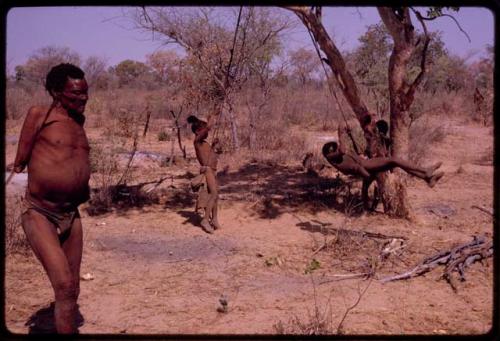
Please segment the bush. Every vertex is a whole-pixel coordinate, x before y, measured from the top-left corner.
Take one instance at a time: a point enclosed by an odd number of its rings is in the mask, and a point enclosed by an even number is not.
[[[409,159],[413,162],[419,164],[426,156],[427,152],[431,145],[443,141],[448,134],[446,127],[442,125],[437,126],[433,124],[427,119],[422,119],[411,125],[409,133],[410,137],[409,152]]]
[[[170,141],[170,136],[167,132],[163,131],[160,131],[158,134],[158,141]]]
[[[5,226],[5,251],[7,255],[13,253],[28,254],[30,247],[29,243],[26,238],[21,225],[22,203],[21,197],[17,196],[6,197]]]

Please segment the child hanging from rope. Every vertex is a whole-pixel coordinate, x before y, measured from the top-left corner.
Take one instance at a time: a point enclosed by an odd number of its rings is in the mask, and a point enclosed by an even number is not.
[[[200,120],[195,116],[192,115],[187,118],[188,123],[190,123],[192,131],[195,135],[194,146],[197,158],[201,166],[200,169],[200,175],[204,175],[205,180],[208,192],[208,198],[205,207],[205,213],[200,225],[208,233],[212,233],[217,229],[221,227],[218,221],[218,186],[216,177],[217,167],[217,156],[212,147],[206,140],[208,136],[208,132],[212,127],[213,123],[212,119],[214,115],[209,115],[207,122]],[[213,143],[217,143],[216,139],[214,139]]]
[[[437,182],[444,174],[444,172],[434,173],[443,164],[440,162],[426,169],[417,167],[404,160],[394,157],[377,157],[365,159],[357,155],[347,153],[343,150],[342,145],[337,144],[337,142],[333,141],[325,144],[322,149],[322,153],[327,160],[331,164],[343,174],[357,176],[367,180],[371,180],[380,172],[391,170],[397,167],[401,168],[406,172],[427,182],[430,188],[434,187]]]

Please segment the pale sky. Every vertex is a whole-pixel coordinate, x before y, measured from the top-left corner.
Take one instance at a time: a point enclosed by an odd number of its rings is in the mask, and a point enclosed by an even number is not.
[[[132,29],[132,23],[122,16],[124,7],[116,7],[28,7],[12,8],[7,14],[6,49],[6,61],[8,72],[12,72],[16,66],[25,63],[31,54],[38,49],[47,46],[67,47],[81,55],[84,60],[91,55],[106,58],[109,67],[127,59],[145,61],[145,56],[161,48],[159,43],[151,41],[151,34],[144,34]],[[484,55],[486,44],[494,45],[494,15],[487,8],[473,7],[462,7],[459,12],[452,14],[471,38],[470,43],[451,18],[444,17],[427,23],[429,31],[443,31],[442,38],[450,52],[463,57],[472,55],[471,60],[475,60]],[[358,37],[365,32],[367,26],[381,21],[375,7],[324,7],[324,25],[342,50],[350,50],[358,44]],[[312,48],[311,41],[302,24],[299,24],[287,47],[295,49],[300,46]],[[284,9],[277,9],[295,17],[292,13]],[[415,19],[414,25],[420,29],[419,24]]]

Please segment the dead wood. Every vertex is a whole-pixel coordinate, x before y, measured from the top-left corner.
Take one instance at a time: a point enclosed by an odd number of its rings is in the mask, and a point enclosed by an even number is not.
[[[492,217],[494,214],[493,209],[488,208],[483,206],[473,205],[472,204],[471,208],[475,208],[480,210],[486,213],[491,215]]]
[[[469,266],[476,261],[493,256],[493,245],[492,241],[487,242],[485,236],[474,236],[472,242],[457,246],[449,250],[442,251],[425,259],[412,269],[404,273],[398,275],[385,277],[380,280],[383,283],[391,281],[408,279],[419,276],[432,270],[440,265],[445,265],[444,271],[441,277],[447,280],[455,291],[456,287],[452,273],[456,271],[459,274],[461,282],[465,280],[464,272],[465,268]]]
[[[330,228],[331,223],[323,223],[319,221],[313,219],[310,221],[317,223],[322,227],[326,227],[325,233],[330,234],[344,234],[348,236],[354,236],[364,238],[364,237],[380,239],[398,239],[407,240],[408,238],[403,236],[387,235],[379,233],[365,231],[353,230],[349,230],[341,228]],[[310,223],[306,223],[310,228],[314,226]]]

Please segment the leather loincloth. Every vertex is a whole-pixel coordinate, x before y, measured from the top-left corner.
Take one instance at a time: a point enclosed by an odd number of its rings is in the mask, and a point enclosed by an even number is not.
[[[57,234],[60,235],[71,229],[73,222],[76,218],[80,217],[79,212],[77,208],[67,212],[54,212],[45,208],[40,207],[32,201],[25,197],[23,200],[23,205],[25,209],[23,214],[32,209],[46,217],[56,228]]]

